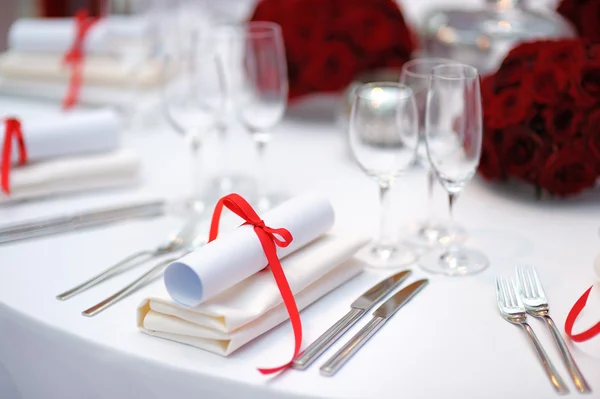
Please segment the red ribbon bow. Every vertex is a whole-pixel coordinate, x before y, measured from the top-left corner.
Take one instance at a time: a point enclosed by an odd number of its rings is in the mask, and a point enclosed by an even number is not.
[[[229,194],[219,200],[215,208],[212,219],[209,236],[209,242],[217,238],[220,218],[223,207],[226,207],[246,221],[245,225],[253,225],[255,232],[259,239],[280,292],[291,321],[294,333],[295,343],[294,353],[292,360],[297,356],[300,350],[302,341],[302,326],[298,308],[295,299],[285,275],[276,252],[276,246],[282,247],[286,247],[292,242],[293,238],[290,232],[282,227],[276,229],[266,226],[248,202],[238,194]],[[258,369],[263,374],[270,374],[275,373],[287,368],[291,362],[279,367],[268,369]]]
[[[68,109],[72,107],[77,103],[83,78],[83,63],[85,55],[84,48],[85,39],[90,29],[100,18],[89,18],[87,9],[82,9],[77,12],[74,19],[76,27],[75,39],[71,48],[64,56],[63,61],[66,64],[71,66],[72,71],[66,96],[63,102],[63,109]]]
[[[589,329],[581,333],[577,334],[573,334],[573,328],[575,321],[585,306],[593,286],[591,286],[577,301],[573,307],[570,311],[565,322],[565,331],[572,340],[576,342],[581,342],[586,341],[594,337],[600,333],[600,321],[595,325]]]
[[[21,165],[27,163],[27,154],[20,121],[15,118],[7,118],[5,121],[5,131],[3,143],[2,156],[0,167],[0,172],[1,186],[2,190],[8,195],[10,194],[10,184],[9,180],[12,160],[12,142],[13,138],[16,138],[18,144],[19,154],[19,164]]]

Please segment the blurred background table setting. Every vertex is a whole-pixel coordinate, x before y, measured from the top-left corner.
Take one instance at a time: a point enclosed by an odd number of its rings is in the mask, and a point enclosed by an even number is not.
[[[9,399],[90,397],[335,398],[423,397],[547,398],[564,395],[595,397],[600,389],[599,315],[600,281],[600,142],[599,138],[600,2],[492,0],[369,0],[35,0],[9,1],[0,17],[0,338],[0,397]]]

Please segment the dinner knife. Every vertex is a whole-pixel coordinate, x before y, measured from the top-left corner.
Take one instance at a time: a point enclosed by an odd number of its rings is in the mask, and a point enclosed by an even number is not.
[[[411,270],[405,270],[389,277],[381,281],[364,293],[351,304],[351,310],[324,333],[315,341],[292,362],[292,368],[300,370],[306,369],[334,343],[365,314],[378,302],[397,287],[411,274]]]
[[[427,279],[422,279],[411,284],[398,292],[375,310],[372,320],[366,325],[339,350],[320,368],[321,375],[326,376],[333,376],[393,315],[404,305],[429,283]]]
[[[100,209],[45,219],[41,219],[9,225],[0,228],[0,243],[5,243],[55,234],[112,223],[128,219],[145,218],[165,215],[166,205],[164,201],[154,201],[144,203]]]

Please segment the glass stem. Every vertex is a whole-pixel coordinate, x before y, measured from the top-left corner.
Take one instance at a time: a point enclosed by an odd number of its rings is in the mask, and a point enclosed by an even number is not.
[[[202,148],[200,139],[196,136],[193,136],[190,141],[192,174],[191,175],[192,179],[191,186],[192,187],[191,200],[195,203],[199,203],[202,196],[201,164],[202,160],[201,153]]]
[[[378,241],[378,246],[383,247],[388,247],[394,245],[395,239],[395,231],[393,222],[391,194],[392,179],[379,179],[379,186],[380,208],[380,233]]]
[[[265,153],[268,142],[268,135],[261,133],[253,133],[253,137],[256,144],[257,151],[258,173],[256,185],[257,189],[257,195],[258,201],[260,206],[268,207],[270,205],[265,203],[267,196],[266,187],[268,176],[268,170],[267,166]]]
[[[433,169],[430,167],[427,172],[427,184],[428,206],[428,217],[431,224],[435,218],[434,211],[434,206],[433,199],[435,180],[435,175]]]
[[[454,206],[456,201],[458,197],[458,193],[450,193],[448,194],[449,206],[449,211],[450,225],[454,225]],[[450,244],[447,249],[447,252],[450,253],[458,252],[460,249],[460,245],[455,241],[457,240],[452,240]]]

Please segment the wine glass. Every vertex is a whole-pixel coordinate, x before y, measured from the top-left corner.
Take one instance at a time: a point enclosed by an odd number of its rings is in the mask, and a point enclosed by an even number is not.
[[[459,194],[476,172],[481,155],[482,135],[482,110],[479,75],[477,69],[471,66],[462,64],[444,64],[433,67],[430,78],[425,121],[425,144],[431,167],[438,180],[448,193],[451,219],[454,205]],[[429,272],[440,273],[450,276],[458,276],[476,273],[486,269],[489,263],[487,257],[480,251],[463,248],[460,242],[452,242],[441,255],[434,253],[420,259],[420,266]]]
[[[417,161],[422,167],[426,169],[427,177],[428,217],[426,221],[418,224],[415,238],[420,242],[429,245],[436,245],[442,243],[447,244],[452,240],[465,239],[464,230],[456,225],[449,226],[436,219],[434,213],[433,198],[435,182],[435,176],[434,172],[430,166],[425,143],[425,114],[429,82],[429,78],[434,67],[443,64],[450,64],[455,62],[451,60],[442,58],[418,58],[407,62],[403,66],[401,74],[400,83],[407,85],[413,90],[419,115],[419,136],[420,140],[417,152]]]
[[[390,209],[390,191],[395,179],[411,166],[414,161],[418,144],[418,114],[415,99],[412,91],[408,86],[390,82],[376,82],[363,85],[356,89],[350,117],[349,136],[350,147],[356,161],[363,171],[378,183],[380,196],[380,235],[358,256],[374,267],[391,267],[412,264],[417,258],[415,253],[408,248],[400,247],[397,241],[395,226],[391,224]]]
[[[284,44],[280,25],[270,22],[250,22],[239,27],[240,41],[234,43],[234,51],[238,55],[233,57],[232,61],[237,64],[234,70],[234,85],[236,89],[234,96],[235,111],[240,122],[251,135],[257,150],[260,174],[257,180],[257,192],[256,205],[262,212],[287,199],[284,194],[270,191],[268,187],[268,168],[265,157],[266,147],[271,138],[271,133],[274,126],[278,124],[283,117],[287,103],[288,90],[287,67]]]
[[[200,214],[217,199],[206,190],[202,172],[202,145],[208,135],[216,130],[218,118],[224,107],[225,98],[223,84],[223,79],[216,60],[216,55],[203,45],[207,43],[199,38],[199,30],[190,30],[182,39],[177,47],[170,50],[163,55],[163,83],[161,93],[162,112],[167,122],[174,131],[183,137],[189,146],[191,157],[191,194],[184,200],[183,204],[185,211]]]

